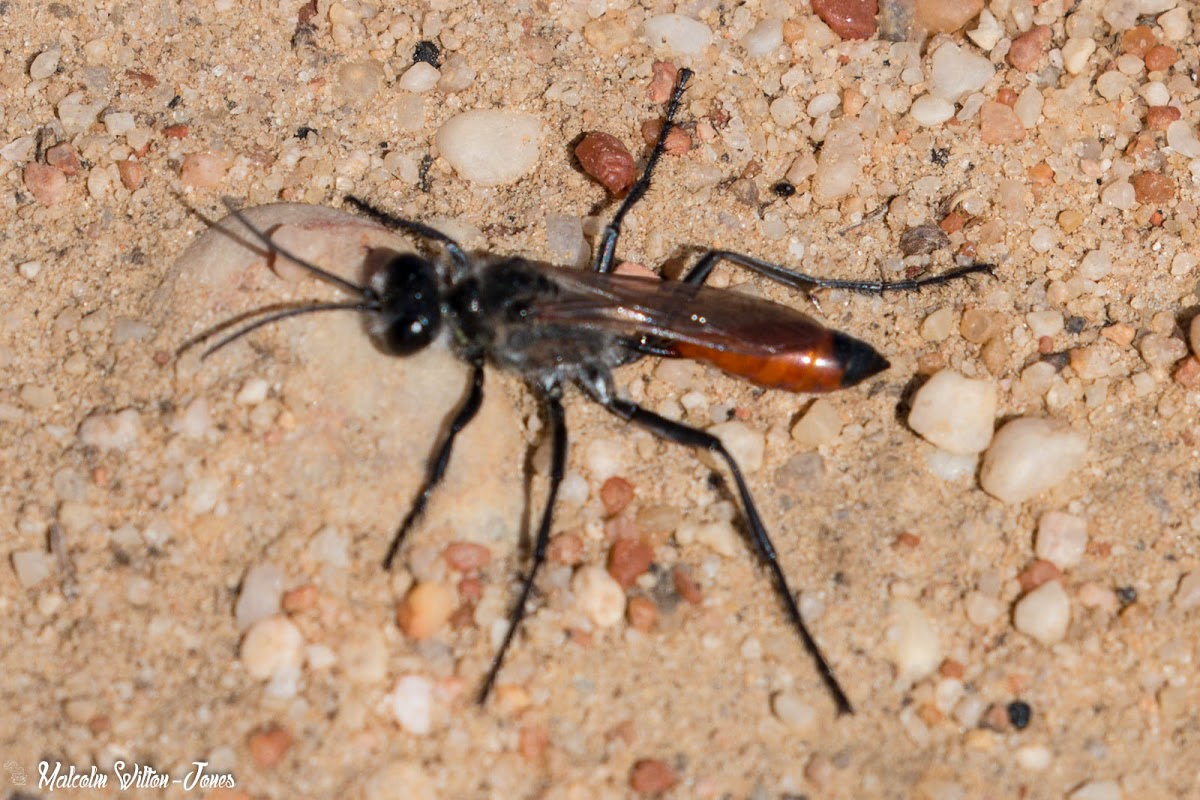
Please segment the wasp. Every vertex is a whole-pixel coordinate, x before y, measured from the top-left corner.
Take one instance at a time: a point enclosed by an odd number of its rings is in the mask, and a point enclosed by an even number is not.
[[[390,568],[406,537],[446,472],[455,440],[481,408],[487,364],[519,374],[541,400],[551,441],[548,492],[532,547],[532,560],[509,618],[509,625],[478,694],[480,704],[489,696],[527,608],[550,539],[555,503],[564,474],[569,444],[562,399],[571,386],[618,417],[669,442],[710,453],[724,463],[733,480],[753,546],[769,572],[786,612],[841,713],[851,713],[852,705],[798,610],[794,595],[739,465],[715,435],[656,413],[620,396],[612,371],[647,356],[692,359],[768,389],[817,394],[853,386],[888,368],[889,362],[868,343],[827,327],[797,309],[704,284],[718,263],[729,262],[804,293],[823,288],[871,292],[918,289],[993,268],[979,263],[927,278],[892,282],[846,281],[811,276],[748,255],[726,250],[708,250],[677,282],[613,272],[622,219],[647,192],[692,72],[683,68],[668,104],[664,124],[640,175],[601,234],[591,271],[561,267],[523,257],[467,252],[454,239],[420,222],[396,217],[352,196],[346,203],[383,225],[441,247],[435,255],[396,254],[362,286],[283,250],[226,200],[231,212],[268,250],[293,262],[317,278],[349,293],[353,300],[312,303],[279,311],[278,306],[252,311],[230,322],[246,324],[208,348],[205,357],[262,326],[296,315],[329,310],[351,310],[367,315],[369,332],[384,351],[403,358],[444,338],[472,372],[468,390],[430,459],[425,481],[388,547],[383,567]]]

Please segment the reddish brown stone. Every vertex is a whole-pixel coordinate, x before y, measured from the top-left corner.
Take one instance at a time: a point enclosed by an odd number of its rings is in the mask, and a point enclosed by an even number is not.
[[[67,179],[62,170],[56,167],[39,163],[30,163],[25,166],[23,173],[23,180],[26,187],[36,200],[44,206],[54,205],[64,200],[67,192]]]
[[[603,185],[613,194],[620,194],[630,187],[635,179],[635,166],[633,156],[621,141],[609,134],[600,132],[593,132],[585,135],[575,148],[575,154],[584,170]]]
[[[1150,171],[1146,171],[1136,174],[1132,181],[1137,202],[1143,204],[1157,204],[1166,202],[1174,198],[1176,188],[1173,179],[1161,173]]]
[[[126,160],[121,160],[117,162],[118,171],[123,185],[131,191],[138,189],[143,185],[146,175],[146,170],[144,165],[140,161]]]
[[[1025,130],[1012,108],[999,102],[993,101],[986,101],[980,109],[980,128],[983,141],[988,144],[1008,144],[1022,141],[1025,137]]]
[[[47,164],[57,167],[67,176],[75,176],[79,171],[82,165],[73,146],[67,143],[62,143],[45,150],[45,160]]]
[[[490,563],[491,555],[489,548],[481,544],[470,542],[451,542],[442,553],[443,558],[452,569],[461,572],[476,572],[486,567]]]
[[[1023,592],[1028,592],[1050,581],[1061,577],[1061,572],[1057,566],[1046,560],[1039,559],[1034,561],[1019,574],[1017,578]]]
[[[547,558],[551,563],[569,566],[577,565],[581,561],[583,552],[583,542],[579,535],[572,532],[556,535],[550,542],[547,549]]]
[[[252,760],[261,768],[269,768],[274,766],[282,760],[293,743],[293,739],[290,733],[280,726],[273,724],[264,728],[260,728],[251,734],[248,739],[248,746]]]
[[[678,777],[674,770],[664,761],[657,759],[642,759],[635,763],[630,774],[630,787],[638,794],[654,796],[664,793],[673,787],[678,781]]]
[[[621,537],[614,541],[608,556],[607,571],[623,589],[628,589],[636,581],[638,577],[647,571],[653,562],[654,556],[653,548],[640,538]]]
[[[1175,121],[1180,119],[1182,115],[1180,109],[1172,106],[1154,106],[1147,109],[1146,118],[1146,125],[1150,130],[1165,131],[1170,124]]]
[[[657,61],[652,64],[652,77],[647,91],[649,100],[653,103],[659,104],[666,103],[669,99],[677,82],[678,68],[671,62]]]
[[[1152,30],[1148,26],[1139,25],[1124,32],[1121,37],[1120,44],[1122,52],[1140,57],[1145,55],[1148,50],[1158,43]]]
[[[634,498],[634,488],[630,482],[623,478],[614,476],[607,479],[600,489],[600,499],[607,516],[614,516],[624,510]]]
[[[653,601],[645,597],[633,597],[628,602],[626,609],[626,616],[630,626],[637,630],[646,631],[652,628],[657,619],[658,611]]]
[[[174,124],[163,129],[163,135],[169,138],[182,139],[186,138],[189,134],[190,130],[188,125],[183,124]]]
[[[829,27],[843,39],[868,39],[876,35],[878,7],[876,0],[812,0],[812,9]]]
[[[283,595],[281,603],[282,609],[289,614],[300,613],[314,608],[319,600],[319,590],[313,584],[306,584],[289,591]]]
[[[1164,71],[1170,68],[1178,59],[1178,53],[1171,47],[1164,45],[1156,45],[1148,50],[1145,54],[1144,59],[1147,70],[1151,72],[1160,71]]]
[[[1051,39],[1052,31],[1048,26],[1037,26],[1013,40],[1007,58],[1010,65],[1023,71],[1030,71],[1034,69],[1047,49]]]
[[[690,135],[684,130],[676,126],[669,131],[664,147],[666,153],[672,155],[683,155],[691,149],[692,143]],[[655,144],[661,132],[664,122],[658,118],[642,122],[641,129],[643,140],[649,145]]]
[[[691,576],[690,571],[684,566],[677,566],[673,571],[673,583],[676,593],[687,602],[693,605],[697,605],[702,601],[703,596],[699,586]]]

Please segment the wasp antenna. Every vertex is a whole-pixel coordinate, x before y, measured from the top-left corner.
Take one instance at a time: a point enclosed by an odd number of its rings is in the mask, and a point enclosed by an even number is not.
[[[353,195],[347,195],[344,201],[357,210],[387,227],[416,235],[442,244],[450,254],[458,268],[464,272],[469,269],[469,259],[460,244],[449,236],[425,224],[396,216],[377,208],[366,201]]]
[[[280,255],[322,280],[340,287],[365,299],[373,298],[373,292],[368,288],[357,284],[332,273],[292,253],[275,242],[263,231],[251,222],[229,197],[222,197],[222,201],[232,216],[236,219],[260,242],[272,253]]]
[[[272,323],[296,316],[323,311],[342,310],[352,310],[361,312],[378,311],[379,307],[374,303],[352,302],[343,302],[339,303],[319,303],[277,311],[246,325],[221,339],[203,352],[199,360],[203,361],[218,351],[256,330]],[[214,331],[210,330],[187,342],[177,352],[177,356],[210,336]],[[227,321],[218,326],[216,330],[227,328],[231,324]],[[241,319],[235,319],[234,324]]]

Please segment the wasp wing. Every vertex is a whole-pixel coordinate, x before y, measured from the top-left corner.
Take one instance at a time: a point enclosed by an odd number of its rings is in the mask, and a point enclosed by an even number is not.
[[[667,342],[685,342],[716,350],[768,356],[810,348],[829,332],[821,323],[795,309],[739,292],[646,277],[576,270],[549,265],[538,266],[554,283],[558,291],[532,305],[527,320],[542,323],[587,326],[617,333],[635,341],[648,337]]]

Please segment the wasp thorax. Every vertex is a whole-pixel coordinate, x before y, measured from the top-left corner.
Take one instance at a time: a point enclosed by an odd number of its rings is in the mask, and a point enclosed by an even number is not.
[[[375,277],[371,284],[379,295],[380,311],[372,331],[388,352],[397,355],[406,355],[416,352],[430,343],[438,332],[441,322],[441,300],[436,268],[430,261],[413,254],[400,254],[391,259]]]

